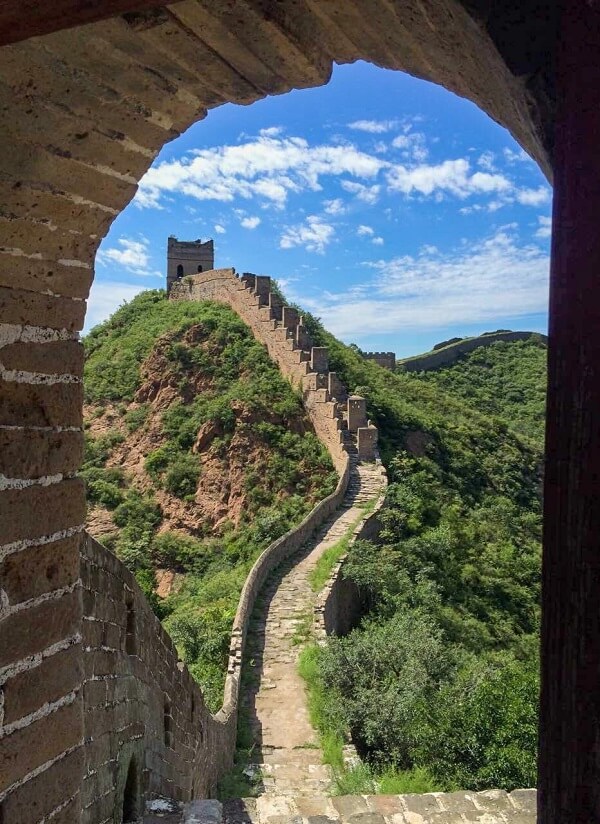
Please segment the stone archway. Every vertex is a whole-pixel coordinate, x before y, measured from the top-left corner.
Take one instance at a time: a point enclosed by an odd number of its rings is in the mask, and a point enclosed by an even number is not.
[[[162,146],[216,106],[229,101],[248,104],[264,96],[326,83],[334,61],[343,63],[361,59],[428,79],[470,99],[507,128],[550,177],[555,153],[559,172],[569,169],[574,145],[593,169],[593,153],[567,107],[560,116],[571,143],[554,148],[554,36],[558,4],[549,0],[498,1],[458,0],[189,0],[150,9],[144,0],[110,0],[105,9],[122,15],[101,21],[101,14],[63,19],[97,21],[5,46],[0,51],[0,92],[3,144],[0,160],[0,572],[0,663],[4,693],[3,745],[12,754],[0,786],[0,797],[10,821],[40,820],[55,809],[78,810],[82,736],[77,649],[80,636],[79,544],[85,512],[83,483],[74,476],[82,457],[82,355],[79,341],[97,246],[114,218],[134,196],[136,184]],[[573,328],[580,346],[569,366],[573,386],[586,367],[585,391],[579,392],[579,417],[561,399],[555,415],[561,426],[548,432],[587,454],[586,470],[591,478],[600,445],[588,418],[600,400],[595,369],[600,360],[590,342],[597,319],[588,306],[583,327],[565,310],[560,340]],[[572,33],[585,45],[582,61],[574,48],[561,53],[562,67],[581,83],[585,71],[593,73],[595,90],[598,70],[596,0],[580,1]],[[573,545],[581,563],[590,563],[595,517],[572,521]],[[578,777],[566,788],[558,779],[547,792],[572,807]],[[568,265],[568,237],[555,235],[554,261],[564,274]],[[599,107],[593,91],[583,105],[588,130],[599,127],[593,114]],[[571,227],[579,214],[572,197],[560,214]],[[555,395],[567,373],[559,356],[555,358]],[[586,772],[573,753],[575,775],[598,778],[600,766]],[[582,100],[580,85],[561,84],[565,97]],[[23,31],[45,32],[62,25],[57,19]],[[591,240],[585,250],[592,263],[600,260],[600,249]],[[592,793],[582,807],[598,812],[599,798]],[[569,291],[563,282],[556,299],[568,305]],[[568,739],[569,731],[556,721],[557,741]],[[555,527],[548,533],[557,547],[565,536]],[[560,633],[549,625],[552,657]],[[574,185],[566,172],[558,177],[566,191]],[[59,0],[75,14],[82,3]],[[582,683],[593,691],[598,679],[584,677]],[[560,689],[553,699],[551,717],[562,699]],[[589,636],[595,651],[599,633],[594,629]],[[593,283],[593,271],[575,255]],[[585,811],[569,820],[586,822]],[[579,429],[569,437],[572,417]],[[17,22],[25,16],[15,3]]]

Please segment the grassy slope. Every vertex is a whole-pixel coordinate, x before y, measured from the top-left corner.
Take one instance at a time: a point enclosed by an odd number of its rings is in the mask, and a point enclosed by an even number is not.
[[[350,389],[367,396],[369,413],[380,429],[382,451],[391,481],[381,547],[364,543],[351,550],[346,571],[370,597],[371,608],[361,627],[345,639],[332,639],[324,651],[307,651],[304,665],[315,701],[315,716],[332,752],[331,739],[340,740],[349,731],[369,765],[357,776],[339,771],[340,789],[357,792],[383,786],[388,791],[408,791],[417,786],[427,789],[529,786],[535,779],[540,554],[541,354],[529,344],[504,344],[482,351],[488,365],[478,367],[472,354],[465,381],[457,364],[448,388],[433,375],[394,374],[363,360],[352,348],[343,346],[311,319],[313,334],[319,344],[330,346],[330,363]]]
[[[213,708],[220,706],[230,629],[238,595],[250,565],[262,549],[298,522],[317,501],[334,490],[336,477],[327,454],[310,429],[299,398],[240,319],[229,308],[213,303],[169,303],[162,291],[144,292],[87,335],[85,378],[88,436],[83,474],[88,484],[88,500],[112,526],[102,538],[131,568],[161,616]],[[237,490],[237,518],[219,518],[208,509],[218,477],[228,475],[223,486],[230,503],[234,484]],[[178,574],[179,587],[163,601],[154,594],[156,568],[166,568]],[[199,430],[210,435],[201,449],[193,449]],[[131,456],[140,453],[141,461],[131,463]]]
[[[496,342],[489,347],[475,350],[451,365],[419,374],[420,380],[435,384],[483,413],[500,417],[509,422],[512,428],[534,439],[537,443],[541,444],[544,430],[546,366],[547,348],[541,341]]]

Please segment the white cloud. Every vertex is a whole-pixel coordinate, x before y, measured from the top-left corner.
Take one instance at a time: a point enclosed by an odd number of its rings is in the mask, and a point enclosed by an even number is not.
[[[505,159],[509,164],[513,165],[517,163],[524,162],[534,162],[533,160],[522,148],[518,147],[516,151],[509,148],[503,148],[503,154]]]
[[[383,167],[383,160],[358,149],[353,145],[310,145],[304,138],[272,136],[270,128],[254,139],[240,145],[225,145],[194,151],[179,159],[163,162],[150,169],[142,179],[136,202],[141,207],[157,207],[165,192],[175,192],[201,200],[214,200],[230,202],[238,198],[253,199],[259,196],[272,205],[283,207],[290,192],[307,190],[318,191],[322,188],[320,181],[321,177],[347,175],[361,179],[373,179]]]
[[[117,242],[117,247],[107,248],[100,248],[96,257],[96,262],[104,267],[114,264],[133,274],[140,276],[163,276],[159,271],[149,269],[150,259],[148,248],[148,242],[145,238],[138,240],[122,237]]]
[[[398,257],[368,264],[377,274],[358,295],[350,295],[345,291],[336,294],[326,293],[313,301],[326,326],[336,335],[353,339],[362,334],[392,333],[411,328],[434,329],[446,326],[482,323],[496,324],[517,317],[545,311],[547,303],[549,258],[535,245],[518,243],[511,224],[498,230],[494,235],[472,245],[462,244],[445,255],[433,247],[424,247],[418,255]]]
[[[494,163],[495,159],[494,153],[490,151],[486,151],[481,154],[477,160],[477,165],[489,172],[495,172],[496,170]]]
[[[384,243],[384,239],[380,236],[375,236],[377,237],[373,237],[371,242],[375,245],[383,245]]]
[[[272,137],[276,137],[283,133],[284,129],[280,126],[273,126],[271,127],[264,128],[259,131],[260,136]]]
[[[218,234],[222,234],[226,233],[226,228],[221,224],[215,224],[214,229],[214,231]]]
[[[368,236],[374,236],[374,231],[372,227],[365,225],[359,225],[357,229],[357,234],[359,237]]]
[[[428,155],[428,150],[426,146],[426,135],[420,132],[405,131],[405,133],[397,136],[392,142],[392,147],[401,151],[403,157],[414,162],[421,163],[427,159]]]
[[[252,230],[258,227],[262,220],[257,216],[251,216],[249,217],[245,217],[240,221],[240,225],[244,228]]]
[[[144,291],[145,287],[121,282],[107,282],[96,279],[92,285],[90,295],[88,299],[84,330],[85,335],[91,328],[110,317],[123,302],[132,300],[139,292]]]
[[[552,225],[552,221],[551,217],[543,216],[538,216],[538,222],[539,226],[535,234],[538,238],[549,238],[551,235]]]
[[[364,119],[362,120],[358,120],[348,124],[348,128],[365,132],[372,134],[381,134],[389,131],[397,125],[397,120],[370,120]]]
[[[293,227],[288,227],[283,233],[280,239],[280,248],[287,249],[299,246],[304,246],[307,251],[313,251],[321,254],[325,252],[325,248],[331,241],[335,233],[334,226],[325,222],[319,216],[312,216],[308,216],[304,224],[297,225]]]
[[[541,186],[536,189],[523,189],[516,192],[516,199],[521,205],[534,206],[539,206],[550,201],[550,192],[548,187],[544,186]]]
[[[469,195],[496,192],[508,192],[511,188],[511,182],[502,175],[483,172],[470,173],[470,165],[467,159],[457,159],[455,160],[446,160],[436,165],[423,164],[410,168],[399,164],[392,167],[387,174],[388,184],[391,191],[397,191],[409,195],[416,193],[428,196],[437,192],[446,192],[463,199]]]
[[[374,205],[378,201],[381,189],[381,185],[375,184],[369,186],[354,181],[342,180],[340,186],[346,191],[356,195],[357,199],[370,205]]]
[[[326,213],[334,216],[344,214],[345,210],[345,207],[342,200],[339,198],[328,200],[324,201],[324,210]]]

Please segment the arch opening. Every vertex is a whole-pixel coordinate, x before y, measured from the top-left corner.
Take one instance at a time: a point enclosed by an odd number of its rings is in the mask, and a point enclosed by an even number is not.
[[[130,761],[127,774],[123,796],[122,813],[122,820],[123,824],[133,824],[139,821],[141,815],[140,792],[140,784],[137,763],[134,755]]]

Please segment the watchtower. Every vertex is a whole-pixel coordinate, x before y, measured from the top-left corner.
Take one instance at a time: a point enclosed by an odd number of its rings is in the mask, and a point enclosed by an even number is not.
[[[174,282],[184,276],[214,269],[214,246],[212,238],[204,242],[199,239],[192,241],[180,241],[172,235],[168,238],[167,261],[167,293],[169,293]]]

